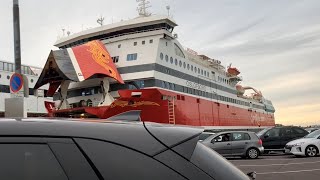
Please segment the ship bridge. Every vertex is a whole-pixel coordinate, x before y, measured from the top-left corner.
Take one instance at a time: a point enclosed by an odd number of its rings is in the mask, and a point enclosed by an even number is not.
[[[173,30],[177,25],[175,21],[166,16],[154,15],[152,16],[140,16],[136,18],[124,21],[121,21],[117,23],[110,24],[95,28],[90,29],[77,33],[71,35],[60,39],[54,45],[61,48],[66,48],[71,47],[88,42],[94,40],[102,40],[127,35],[145,32],[159,30],[164,30],[171,34]]]

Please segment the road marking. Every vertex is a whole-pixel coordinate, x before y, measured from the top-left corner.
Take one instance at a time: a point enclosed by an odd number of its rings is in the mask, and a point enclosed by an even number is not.
[[[313,162],[305,162],[293,163],[279,164],[273,164],[259,165],[236,165],[239,166],[243,167],[248,166],[283,166],[292,165],[307,164],[320,163],[320,161],[315,161]]]
[[[268,174],[280,174],[293,173],[308,172],[316,171],[320,171],[320,169],[312,169],[308,170],[303,170],[293,171],[289,171],[275,172],[270,172],[256,173],[261,175]]]

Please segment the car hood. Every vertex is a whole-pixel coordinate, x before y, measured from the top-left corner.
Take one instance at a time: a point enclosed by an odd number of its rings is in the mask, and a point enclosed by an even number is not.
[[[317,140],[318,139],[312,138],[303,138],[295,140],[294,140],[287,143],[287,145],[292,145],[303,142],[305,143]]]

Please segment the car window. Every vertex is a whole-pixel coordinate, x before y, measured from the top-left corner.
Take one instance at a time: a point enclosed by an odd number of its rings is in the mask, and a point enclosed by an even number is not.
[[[231,133],[225,133],[227,134],[222,134],[214,138],[214,142],[222,142],[231,141]]]
[[[293,133],[303,134],[306,132],[302,129],[298,128],[294,127],[295,128],[291,128],[293,129]]]
[[[251,138],[249,134],[248,133],[244,133],[244,140],[250,140]]]
[[[48,146],[44,144],[0,144],[0,179],[10,179],[45,180],[68,180],[68,179],[62,168],[52,152]]]
[[[199,140],[204,140],[210,136],[214,134],[204,133],[203,133],[199,136]]]
[[[272,128],[274,129],[269,129],[271,130],[267,131],[265,135],[269,136],[270,137],[278,137],[280,134],[280,129],[278,128]]]
[[[232,133],[233,140],[232,138],[233,141],[238,141],[245,140],[244,133]]]
[[[76,141],[87,155],[96,167],[103,177],[103,178],[107,180],[130,179],[144,179],[161,180],[165,179],[180,180],[185,179],[174,171],[153,158],[131,149],[118,145],[106,142],[94,140],[83,139],[77,138]]]
[[[292,132],[292,128],[281,128],[281,131],[280,136],[291,136]]]

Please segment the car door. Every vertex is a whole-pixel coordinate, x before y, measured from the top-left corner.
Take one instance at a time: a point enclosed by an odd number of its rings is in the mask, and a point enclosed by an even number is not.
[[[279,149],[281,144],[280,132],[280,128],[273,128],[269,130],[264,134],[260,137],[262,139],[263,143],[263,147],[267,150]]]
[[[232,154],[235,155],[239,155],[244,154],[244,153],[246,149],[247,144],[248,146],[250,139],[249,141],[246,137],[245,139],[245,133],[239,132],[233,132],[232,135]]]
[[[292,128],[290,127],[283,127],[285,128],[281,128],[280,131],[280,137],[281,139],[279,149],[284,148],[287,143],[292,140],[294,135],[293,136]]]
[[[209,147],[217,152],[222,155],[232,155],[232,148],[231,133],[224,133],[226,134],[221,134],[216,136],[212,139],[210,145],[209,143]]]

